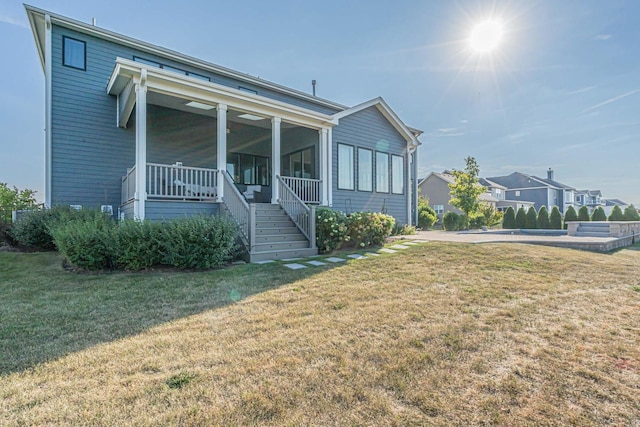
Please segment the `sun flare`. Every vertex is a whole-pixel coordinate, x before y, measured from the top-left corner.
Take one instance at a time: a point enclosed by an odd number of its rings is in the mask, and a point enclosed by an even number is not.
[[[489,20],[476,24],[473,28],[468,39],[469,45],[473,51],[480,53],[487,53],[493,51],[501,42],[503,35],[503,27],[501,22],[496,20]]]

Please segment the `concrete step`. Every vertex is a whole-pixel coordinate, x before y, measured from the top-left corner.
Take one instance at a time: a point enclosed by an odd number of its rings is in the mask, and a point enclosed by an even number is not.
[[[602,237],[606,238],[611,237],[609,232],[585,232],[579,231],[575,233],[575,236],[582,237]]]
[[[600,232],[609,233],[610,229],[609,225],[607,224],[591,224],[589,225],[579,225],[577,229],[577,232]]]
[[[296,232],[298,233],[293,233],[285,234],[281,233],[277,234],[261,234],[256,236],[255,240],[256,244],[269,243],[287,242],[291,242],[308,241],[302,233]]]
[[[296,241],[272,242],[268,243],[256,244],[254,248],[254,252],[275,252],[284,250],[295,249],[304,249],[309,247],[309,244],[307,240],[302,241]]]
[[[277,251],[261,252],[251,252],[249,255],[249,262],[256,262],[270,260],[280,260],[290,258],[303,258],[313,256],[318,254],[317,249],[307,248],[302,249],[289,249]]]

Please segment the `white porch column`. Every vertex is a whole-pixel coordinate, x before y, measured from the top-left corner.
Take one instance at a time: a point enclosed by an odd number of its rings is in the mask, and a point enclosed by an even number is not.
[[[147,88],[146,83],[147,77],[147,73],[144,68],[141,73],[140,82],[135,84],[136,100],[136,181],[134,199],[134,218],[137,220],[145,220],[146,185],[146,165],[147,113]]]
[[[218,177],[217,200],[218,202],[222,202],[224,197],[224,174],[226,173],[227,153],[227,105],[223,104],[218,104],[217,109],[217,161]]]
[[[332,152],[333,148],[332,135],[332,128],[329,128],[328,131],[327,145],[328,149],[327,158],[328,159],[327,164],[327,169],[328,173],[327,177],[328,197],[328,206],[332,207],[332,200],[333,182],[332,184],[333,176],[333,159]]]
[[[328,128],[323,128],[319,130],[320,146],[320,167],[321,189],[321,205],[325,206],[329,206],[329,188],[328,184],[329,182],[328,177],[330,173],[330,169],[328,167],[329,162],[328,155],[329,151],[328,146]]]
[[[279,194],[279,190],[277,176],[279,176],[281,167],[280,163],[281,153],[281,117],[273,117],[272,120],[272,180],[271,178],[272,186],[272,197],[271,204],[278,204]]]
[[[45,197],[45,206],[48,208],[52,207],[52,117],[51,113],[52,105],[52,27],[50,15],[45,15],[45,50],[44,54],[45,74],[45,189],[44,193]]]

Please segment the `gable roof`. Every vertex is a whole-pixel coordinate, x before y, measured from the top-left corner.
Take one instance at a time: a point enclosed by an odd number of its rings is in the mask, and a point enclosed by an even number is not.
[[[629,206],[629,204],[619,199],[604,199],[605,205],[606,206]]]
[[[335,113],[332,117],[339,120],[340,119],[375,106],[400,134],[404,137],[406,141],[411,143],[415,147],[421,144],[417,138],[423,131],[407,127],[397,115],[390,107],[382,97],[378,97],[348,109]]]
[[[484,186],[490,188],[496,188],[505,190],[508,188],[507,187],[492,181],[488,179],[483,178],[479,178],[479,183]]]
[[[573,190],[574,188],[553,180],[546,179],[518,172],[513,172],[512,174],[505,176],[492,177],[488,179],[504,186],[508,189],[521,189],[547,187],[554,189],[569,189]]]
[[[532,177],[547,184],[555,188],[562,189],[566,189],[575,190],[575,188],[559,182],[554,180],[541,178],[536,176]]]

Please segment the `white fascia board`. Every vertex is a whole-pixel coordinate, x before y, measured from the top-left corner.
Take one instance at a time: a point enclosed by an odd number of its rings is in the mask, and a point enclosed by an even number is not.
[[[319,129],[336,125],[337,121],[332,116],[286,103],[218,84],[152,67],[148,68],[142,64],[122,58],[118,58],[107,87],[107,93],[114,95],[120,95],[130,80],[137,81],[143,69],[147,71],[147,87],[152,91],[189,100],[215,104],[225,104],[234,109],[271,117],[281,117],[285,122]]]
[[[533,190],[537,190],[542,189],[547,190],[551,189],[547,186],[542,186],[538,187],[529,187],[511,188],[507,188],[507,191],[514,191]]]
[[[32,13],[27,5],[24,5],[27,11],[27,15],[35,42],[39,57],[44,71],[45,67],[45,33],[45,24],[44,15],[41,15]]]
[[[26,12],[36,15],[50,15],[54,24],[126,46],[173,60],[180,63],[186,64],[217,74],[240,80],[257,86],[293,96],[323,106],[340,110],[345,110],[349,107],[271,82],[243,73],[239,72],[161,47],[85,23],[25,4]]]
[[[404,138],[408,142],[410,142],[412,146],[418,146],[421,144],[417,137],[416,132],[422,132],[415,129],[408,128],[397,115],[381,97],[378,97],[343,111],[334,114],[333,117],[339,120],[340,119],[371,107],[375,106]]]

